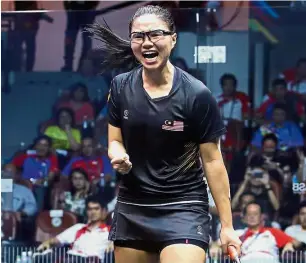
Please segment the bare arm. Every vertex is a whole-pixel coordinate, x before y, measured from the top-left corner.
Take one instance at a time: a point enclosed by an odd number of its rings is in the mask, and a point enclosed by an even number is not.
[[[222,227],[227,228],[232,228],[232,216],[230,198],[230,194],[229,181],[226,169],[223,161],[222,154],[220,148],[220,141],[219,139],[214,142],[204,143],[200,145],[200,151],[202,162],[210,189],[218,210]]]
[[[111,125],[110,123],[108,126],[108,139],[109,143],[108,154],[111,161],[115,156],[124,156],[126,153],[125,147],[123,145],[123,141],[122,136],[121,129]]]

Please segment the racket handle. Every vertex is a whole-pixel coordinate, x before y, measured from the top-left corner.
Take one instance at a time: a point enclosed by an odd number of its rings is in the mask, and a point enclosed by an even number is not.
[[[235,247],[231,245],[229,245],[227,251],[228,249],[228,254],[231,260],[235,262],[236,263],[241,263],[239,257],[239,256]]]

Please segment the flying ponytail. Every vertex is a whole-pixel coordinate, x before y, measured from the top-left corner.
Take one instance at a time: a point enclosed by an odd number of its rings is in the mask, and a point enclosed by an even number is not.
[[[98,40],[102,45],[98,49],[102,54],[103,58],[101,64],[101,69],[102,73],[115,69],[132,69],[138,65],[137,61],[135,58],[132,50],[129,41],[122,38],[115,34],[106,23],[104,25],[95,23],[86,28],[86,31],[91,34],[92,34],[92,38]]]

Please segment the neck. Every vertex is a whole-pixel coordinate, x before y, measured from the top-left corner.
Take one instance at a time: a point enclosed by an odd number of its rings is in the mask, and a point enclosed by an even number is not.
[[[249,228],[252,232],[256,232],[259,231],[260,227],[260,225],[256,226],[250,227]]]
[[[160,71],[160,70],[149,71],[144,68],[143,73],[143,80],[151,86],[157,86],[161,85],[166,84],[172,81],[172,79],[174,71],[174,66],[168,61],[164,68]]]
[[[97,227],[104,222],[101,221],[103,220],[97,220],[99,221],[90,222],[88,226],[88,227],[92,229],[92,228],[96,228]]]

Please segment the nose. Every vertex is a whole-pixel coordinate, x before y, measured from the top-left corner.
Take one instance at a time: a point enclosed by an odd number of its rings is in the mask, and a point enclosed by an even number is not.
[[[149,48],[153,46],[153,44],[147,35],[144,37],[144,38],[142,46],[145,48]]]

